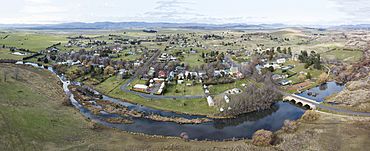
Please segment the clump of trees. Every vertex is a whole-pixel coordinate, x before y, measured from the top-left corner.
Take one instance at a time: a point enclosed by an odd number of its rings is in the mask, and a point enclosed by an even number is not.
[[[312,110],[307,110],[303,115],[301,118],[302,119],[305,121],[313,121],[317,120],[320,116],[319,113],[316,112]]]
[[[263,85],[257,85],[253,84],[246,86],[242,93],[230,96],[231,100],[229,104],[232,109],[226,111],[222,114],[230,115],[234,116],[237,115],[250,112],[263,110],[271,108],[272,105],[277,101],[282,98],[282,97],[281,93],[277,91],[276,85],[272,82],[271,77],[271,76],[266,75],[268,76],[264,76],[264,80],[262,81]]]
[[[301,51],[301,53],[298,57],[298,59],[299,59],[301,63],[305,63],[305,68],[307,68],[311,66],[312,64],[313,66],[313,68],[320,70],[322,67],[321,62],[321,58],[319,53],[318,55],[315,51],[311,51],[310,55],[309,56],[307,51]]]
[[[273,133],[271,131],[265,130],[259,130],[255,132],[252,137],[252,144],[256,145],[257,146],[268,146],[272,145],[274,137]]]

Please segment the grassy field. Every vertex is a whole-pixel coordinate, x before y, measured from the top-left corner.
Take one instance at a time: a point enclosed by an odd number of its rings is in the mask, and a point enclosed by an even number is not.
[[[349,51],[351,50],[339,49],[339,48],[337,49],[323,53],[322,52],[323,57],[327,58],[328,59],[335,59],[339,61],[350,62],[355,62],[361,59],[363,55],[363,52],[354,50]]]
[[[0,36],[0,45],[4,45],[14,47],[28,49],[33,52],[37,52],[46,48],[52,45],[60,42],[65,43],[67,42],[66,35],[60,34],[39,33],[37,32],[12,32],[8,33],[1,33]]]
[[[200,55],[202,54],[200,53],[196,53],[192,54],[185,54],[183,62],[186,64],[188,64],[191,68],[197,66],[199,66],[204,63],[203,60],[203,59]]]
[[[212,95],[216,95],[224,92],[231,89],[236,88],[241,88],[239,89],[243,88],[242,85],[242,84],[246,84],[247,85],[253,83],[251,82],[254,82],[249,79],[243,79],[241,80],[236,80],[236,82],[227,84],[221,84],[209,86],[209,90]]]
[[[12,54],[12,52],[8,49],[6,49],[0,48],[0,59],[7,59],[18,60],[22,60],[22,58],[26,57],[24,56],[16,55]]]
[[[40,150],[110,150],[170,150],[187,151],[206,150],[244,150],[277,151],[282,150],[286,151],[307,150],[334,150],[343,151],[352,150],[365,151],[368,149],[370,129],[369,130],[370,118],[338,116],[326,113],[320,113],[320,117],[318,121],[310,122],[301,122],[297,132],[288,134],[281,131],[276,133],[280,143],[274,146],[260,147],[252,145],[250,140],[233,141],[223,142],[201,141],[186,141],[179,139],[172,138],[152,137],[130,134],[119,130],[101,127],[95,130],[91,123],[84,118],[78,111],[71,107],[63,106],[61,103],[64,98],[63,91],[57,83],[57,78],[44,70],[36,69],[28,67],[18,66],[20,72],[18,80],[12,78],[15,65],[0,64],[0,76],[6,71],[10,73],[5,83],[2,75],[0,79],[0,150],[8,151],[15,150],[39,151]]]
[[[120,85],[124,83],[113,76],[102,83],[98,85],[94,86],[95,89],[106,94],[107,95],[116,98],[129,101],[135,103],[154,108],[158,109],[178,112],[191,114],[210,115],[217,113],[217,109],[208,106],[206,99],[183,99],[179,100],[167,99],[157,100],[153,99],[153,100],[143,98],[134,94],[124,92],[120,89]],[[135,83],[143,83],[144,81],[137,80],[130,84],[132,85]],[[192,93],[199,93],[197,90]],[[199,88],[202,89],[199,85]]]
[[[190,95],[204,95],[204,91],[201,84],[197,84],[190,86],[186,86],[187,81],[182,84],[175,84],[167,85],[166,90],[164,95],[173,96]],[[176,88],[178,91],[178,93],[176,93]]]
[[[297,74],[293,76],[288,78],[288,80],[292,80],[293,83],[297,83],[302,82],[301,79],[297,78],[299,77],[299,72],[301,72],[301,71],[306,73],[310,73],[312,77],[312,79],[314,79],[318,78],[320,74],[324,72],[324,71],[311,68],[313,67],[306,69],[304,67],[304,63],[298,63],[300,62],[289,60],[291,61],[287,61],[284,65],[292,65],[296,66],[290,71],[297,73]],[[277,70],[276,73],[281,73],[281,70]]]

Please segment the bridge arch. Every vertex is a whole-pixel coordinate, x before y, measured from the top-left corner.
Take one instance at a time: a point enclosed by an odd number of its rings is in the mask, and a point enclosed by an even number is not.
[[[287,101],[289,101],[300,106],[304,107],[308,109],[316,109],[316,105],[314,104],[318,104],[313,100],[310,100],[306,98],[299,96],[292,94],[294,95],[289,95],[283,98],[285,99],[282,100]]]
[[[304,107],[310,109],[314,109],[310,106],[312,105],[306,104],[305,103]]]

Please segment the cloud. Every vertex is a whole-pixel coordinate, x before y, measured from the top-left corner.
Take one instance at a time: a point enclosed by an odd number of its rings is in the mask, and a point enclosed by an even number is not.
[[[62,7],[55,5],[57,4],[52,3],[52,1],[48,0],[25,0],[25,2],[26,2],[21,10],[22,13],[25,13],[29,15],[44,14],[49,14],[51,15],[55,13],[61,13],[66,11],[66,9],[62,9]]]
[[[195,3],[191,1],[177,0],[162,0],[156,2],[156,6],[152,10],[145,12],[141,17],[154,18],[164,21],[177,20],[175,21],[187,20],[187,18],[198,16],[204,16],[204,15],[197,13],[191,8]]]
[[[336,4],[336,8],[341,11],[345,13],[347,15],[346,18],[353,22],[358,22],[369,23],[370,21],[370,1],[368,0],[330,0]]]

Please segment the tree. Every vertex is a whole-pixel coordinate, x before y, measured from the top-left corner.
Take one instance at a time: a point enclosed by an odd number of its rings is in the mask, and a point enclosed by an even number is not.
[[[306,121],[313,121],[317,120],[320,116],[320,114],[312,110],[308,110],[302,115],[301,119],[305,120]]]
[[[304,81],[306,78],[306,76],[302,74],[301,73],[298,77],[300,81]]]
[[[306,79],[311,79],[312,77],[309,71],[306,76]]]
[[[322,73],[322,75],[321,73],[317,80],[318,83],[324,83],[328,81],[328,75],[326,73]]]
[[[114,74],[114,68],[110,66],[107,66],[104,70],[104,75],[109,75]]]
[[[273,137],[274,137],[272,132],[271,131],[263,130],[259,130],[255,132],[252,137],[252,143],[257,146],[267,146],[271,145],[273,141]]]
[[[292,133],[296,131],[298,128],[298,122],[294,121],[286,120],[284,121],[284,125],[282,129],[282,130],[288,133]]]
[[[281,48],[279,47],[277,47],[277,52],[282,53]]]
[[[287,49],[285,47],[283,50],[284,55],[285,54],[287,53]]]

